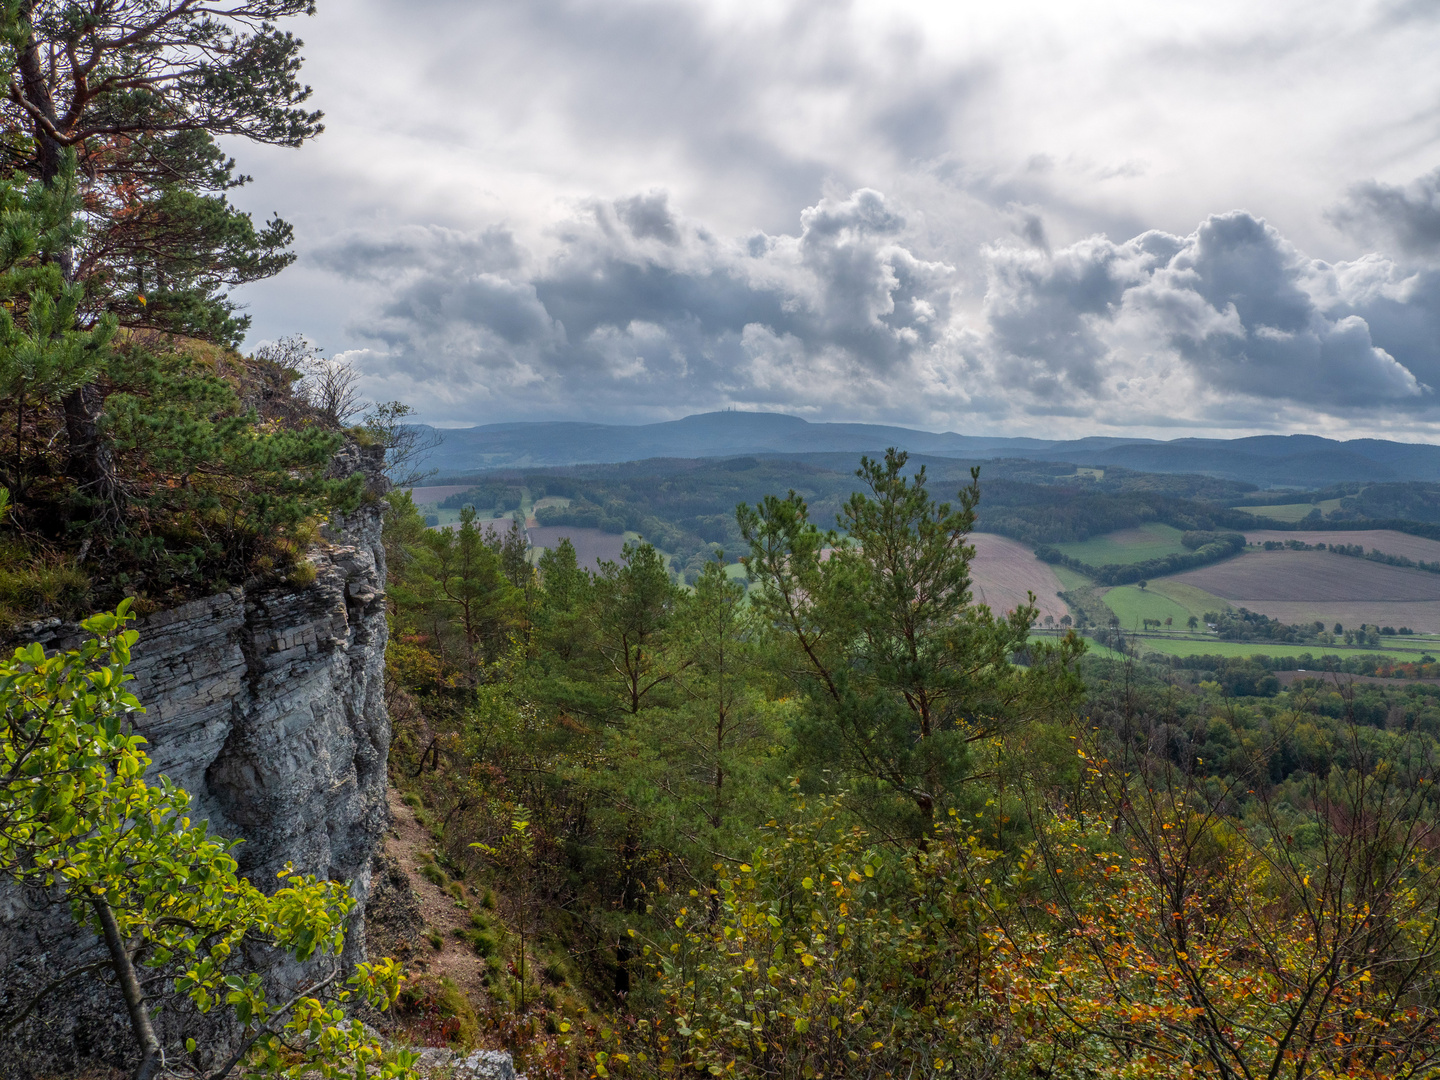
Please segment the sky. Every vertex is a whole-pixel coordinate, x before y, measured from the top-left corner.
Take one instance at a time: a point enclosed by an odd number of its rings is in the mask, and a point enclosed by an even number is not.
[[[442,426],[553,419],[635,424],[730,408],[992,435],[1236,436],[1275,431],[1435,442],[1440,435],[1440,47],[1440,6],[1425,0],[1008,1],[652,0],[320,0],[318,16],[293,21],[327,131],[299,150],[228,145],[252,180],[233,199],[260,220],[277,213],[295,226],[297,262],[277,278],[236,291],[253,320],[249,347],[297,332],[357,366],[368,398],[409,402],[421,419]]]

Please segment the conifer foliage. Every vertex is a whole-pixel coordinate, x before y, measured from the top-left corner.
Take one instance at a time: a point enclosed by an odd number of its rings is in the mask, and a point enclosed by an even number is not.
[[[320,518],[331,509],[354,509],[361,482],[326,479],[326,467],[343,440],[345,418],[312,406],[294,393],[306,373],[233,353],[248,324],[226,297],[226,288],[272,275],[290,263],[290,226],[277,219],[260,228],[227,202],[225,191],[246,181],[215,141],[224,136],[295,147],[320,132],[320,114],[304,106],[311,90],[298,80],[301,42],[276,21],[313,12],[313,4],[279,0],[200,6],[181,0],[99,0],[89,3],[13,0],[0,6],[0,60],[9,68],[8,93],[0,112],[0,409],[0,481],[11,491],[13,535],[35,561],[68,561],[73,574],[91,573],[90,604],[113,603],[123,592],[155,604],[259,576],[302,574],[301,557]],[[77,616],[74,607],[47,600],[17,614]],[[275,409],[275,398],[295,399],[293,408]]]
[[[979,499],[978,468],[956,507],[930,497],[924,467],[906,478],[907,454],[891,449],[882,462],[864,458],[856,475],[864,486],[843,505],[840,521],[846,535],[818,530],[799,496],[768,497],[757,507],[741,507],[738,517],[750,552],[743,561],[755,585],[754,604],[780,632],[787,673],[806,700],[804,745],[818,767],[833,766],[884,801],[898,796],[911,810],[892,805],[884,812],[912,818],[906,828],[921,829],[957,797],[970,772],[968,745],[1064,707],[1079,688],[1069,669],[1077,654],[1073,638],[1052,646],[1027,644],[1036,609],[1022,606],[1006,616],[973,601],[968,568],[975,549],[966,544]],[[1014,665],[1018,653],[1031,659],[1027,670]]]
[[[71,279],[85,283],[90,310],[114,312],[126,326],[147,326],[234,344],[246,323],[217,290],[274,274],[289,263],[290,226],[277,219],[259,229],[227,203],[224,192],[246,180],[216,145],[217,137],[237,137],[272,145],[297,146],[321,131],[320,113],[303,107],[311,89],[298,81],[301,42],[276,22],[315,11],[309,0],[246,0],[222,5],[197,5],[185,0],[10,0],[1,12],[9,94],[0,113],[12,137],[5,141],[5,171],[34,177],[50,187],[63,175],[68,150],[74,153],[88,231],[73,251],[56,252]]]

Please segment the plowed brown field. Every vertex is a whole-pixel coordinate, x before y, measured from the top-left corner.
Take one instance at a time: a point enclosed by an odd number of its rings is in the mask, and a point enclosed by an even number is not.
[[[1232,601],[1247,599],[1289,601],[1407,602],[1440,600],[1440,575],[1392,566],[1325,552],[1250,552],[1232,559],[1177,575],[1172,579],[1189,583]]]
[[[1440,575],[1323,552],[1254,552],[1166,579],[1190,584],[1246,608],[1290,624],[1318,620],[1328,623],[1339,622],[1348,627],[1364,623],[1408,627],[1421,632],[1440,632]],[[1278,534],[1297,538],[1303,534]]]
[[[412,500],[415,504],[436,503],[452,495],[469,491],[474,485],[446,485],[442,486],[429,486],[415,487],[410,489]]]
[[[995,534],[975,533],[969,539],[977,551],[971,567],[973,599],[988,605],[994,613],[1008,612],[1025,603],[1027,589],[1034,592],[1040,620],[1049,614],[1057,620],[1068,612],[1068,608],[1056,595],[1063,587],[1049,564],[1038,560],[1031,549],[1013,540]]]
[[[576,551],[578,565],[583,569],[596,571],[600,561],[613,561],[618,562],[621,558],[624,539],[622,535],[607,533],[598,529],[563,526],[537,526],[526,529],[532,546],[552,549],[557,548],[562,537],[568,537]]]

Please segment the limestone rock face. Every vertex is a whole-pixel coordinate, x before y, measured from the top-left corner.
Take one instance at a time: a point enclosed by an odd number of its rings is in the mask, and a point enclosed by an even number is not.
[[[365,958],[363,903],[369,892],[372,859],[388,821],[385,793],[390,727],[384,700],[384,654],[388,635],[383,602],[386,576],[378,496],[384,489],[379,452],[350,446],[336,463],[339,471],[365,470],[371,495],[355,514],[333,519],[308,557],[317,574],[307,587],[273,584],[234,589],[138,620],[132,689],[147,710],[135,723],[154,762],[149,775],[165,774],[193,795],[195,816],[207,819],[212,833],[244,840],[236,852],[243,873],[267,892],[287,861],[301,872],[350,882],[359,903],[346,951],[355,959]],[[6,1075],[62,1074],[88,1058],[119,1066],[128,1042],[120,1000],[100,981],[90,977],[40,1010],[21,1032]],[[97,943],[60,908],[0,888],[0,1017],[24,999],[24,991],[89,958]],[[53,624],[31,628],[30,639],[65,648],[79,640],[78,627]],[[302,973],[277,963],[271,976],[281,984],[292,982]]]

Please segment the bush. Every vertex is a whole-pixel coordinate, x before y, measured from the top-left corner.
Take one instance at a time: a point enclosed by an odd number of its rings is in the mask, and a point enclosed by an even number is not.
[[[494,937],[489,933],[483,930],[462,928],[457,934],[469,943],[477,955],[484,958],[492,957],[495,953],[497,946]]]
[[[448,978],[435,979],[427,978],[412,983],[401,995],[396,1011],[411,1029],[411,1037],[420,1045],[446,1044],[455,1047],[464,1048],[473,1045],[479,1033],[479,1024],[475,1011],[458,986]]]

